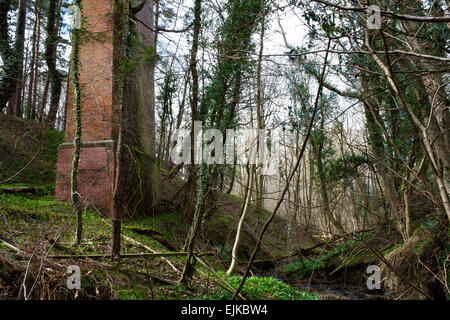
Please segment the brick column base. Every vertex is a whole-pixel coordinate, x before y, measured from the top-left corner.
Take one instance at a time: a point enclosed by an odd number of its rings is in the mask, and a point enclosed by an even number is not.
[[[105,215],[109,215],[112,209],[113,199],[115,172],[115,142],[111,140],[105,141],[83,142],[80,157],[78,177],[78,188],[83,200],[91,206],[95,208]],[[55,198],[59,200],[71,201],[71,176],[73,153],[74,150],[73,143],[64,143],[59,146],[58,155],[56,179],[56,187]]]

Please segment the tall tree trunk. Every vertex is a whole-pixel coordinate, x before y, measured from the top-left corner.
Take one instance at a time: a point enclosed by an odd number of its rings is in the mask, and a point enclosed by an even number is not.
[[[78,192],[78,183],[77,179],[78,175],[78,168],[81,150],[82,138],[81,108],[81,89],[79,75],[80,74],[79,61],[80,33],[80,29],[73,29],[73,46],[72,59],[73,63],[72,65],[73,71],[72,76],[73,80],[74,94],[75,122],[76,129],[74,143],[74,152],[72,165],[71,184],[71,191],[72,203],[74,206],[77,213],[77,224],[75,242],[76,246],[80,244],[82,236],[82,217],[81,198]],[[80,0],[76,0],[76,4],[80,7]]]
[[[12,6],[12,0],[4,0],[0,2],[0,54],[3,64],[2,78],[0,80],[0,112],[4,112],[3,111],[10,100],[11,102],[8,106],[8,113],[12,114],[16,114],[16,96],[15,98],[17,81],[22,77],[23,63],[24,32],[25,28],[26,10],[23,2],[19,9],[19,13],[17,22],[15,42],[12,47],[9,35],[8,14]]]
[[[175,130],[179,130],[181,127],[185,109],[187,92],[190,77],[189,73],[186,73],[185,77],[183,93],[181,101],[181,103],[179,103],[179,108],[176,123]],[[171,162],[170,161],[169,172],[169,177],[173,177],[177,175],[179,171],[182,167],[182,165],[178,165],[176,166]],[[174,139],[168,139],[173,141],[172,144],[167,151],[170,155],[170,150],[172,150],[176,145],[179,137],[177,132],[176,137],[172,138]]]
[[[15,82],[11,79],[13,74],[12,71],[14,67],[14,60],[13,51],[10,45],[9,31],[8,18],[8,14],[10,10],[12,1],[0,1],[0,34],[2,35],[0,38],[0,54],[2,59],[3,65],[3,72],[2,77],[0,83],[0,114],[5,109],[14,89],[13,86]],[[7,109],[8,113],[11,111]]]
[[[157,32],[153,31],[157,29],[156,21],[158,13],[153,12],[159,10],[153,0],[146,0],[137,8],[131,8],[131,12],[137,19],[137,26],[130,25],[130,33],[134,33],[142,44],[151,49],[151,54],[146,61],[140,62],[136,66],[130,73],[127,83],[127,121],[128,134],[123,143],[130,143],[142,151],[138,156],[142,163],[142,168],[133,168],[134,173],[127,178],[136,179],[136,173],[141,176],[137,177],[141,182],[139,197],[135,207],[141,213],[149,214],[155,210],[158,206],[161,192],[160,179],[160,164],[156,157],[155,126],[155,71],[157,59]],[[135,58],[132,48],[129,53],[131,60]],[[125,183],[133,183],[130,179]],[[153,30],[150,29],[146,26],[152,26]],[[137,55],[136,59],[141,59]],[[130,138],[130,134],[135,136]]]
[[[48,96],[50,85],[50,76],[48,72],[45,79],[45,83],[44,87],[41,101],[39,105],[38,116],[38,120],[42,122],[44,121],[45,117],[45,109],[47,105]]]
[[[36,51],[37,37],[38,19],[38,15],[35,10],[35,21],[33,30],[32,41],[32,45],[30,63],[30,75],[29,79],[27,99],[26,103],[26,107],[24,111],[25,115],[25,118],[30,119],[32,119],[32,106],[31,108],[33,94],[33,90],[35,75],[35,71]]]
[[[59,106],[60,98],[62,90],[62,76],[60,72],[57,68],[57,48],[59,41],[59,25],[61,4],[61,0],[50,0],[49,5],[48,19],[46,31],[47,31],[45,58],[48,67],[49,73],[51,95],[50,96],[50,107],[46,122],[50,127],[54,127]]]
[[[197,57],[199,45],[199,38],[201,26],[201,8],[202,0],[196,0],[194,8],[194,17],[193,36],[189,67],[192,81],[191,106],[192,119],[191,142],[191,163],[188,169],[189,175],[186,186],[187,186],[185,195],[186,205],[183,214],[183,218],[188,218],[192,216],[192,212],[194,205],[195,194],[196,170],[194,163],[194,159],[195,154],[194,150],[195,144],[194,122],[200,120],[198,107],[199,103],[199,80],[197,66]]]
[[[116,153],[115,183],[113,197],[112,220],[111,255],[113,260],[117,260],[120,258],[121,238],[121,221],[125,207],[125,185],[124,187],[126,169],[125,166],[126,150],[124,142],[127,128],[128,110],[126,101],[127,89],[127,76],[120,67],[121,61],[127,58],[127,53],[123,39],[126,39],[129,32],[127,23],[128,17],[128,7],[122,0],[114,0],[114,6],[113,23],[114,27],[113,36],[113,46],[115,47],[113,61],[113,73],[116,78],[116,85],[117,90],[114,102],[120,113],[119,133],[118,137]]]
[[[328,234],[333,234],[331,227],[331,224],[335,226],[339,231],[344,232],[344,229],[340,222],[335,218],[329,202],[328,188],[324,165],[323,161],[324,157],[324,151],[323,153],[325,135],[324,137],[325,126],[324,128],[325,121],[325,117],[322,109],[321,114],[319,129],[311,135],[311,144],[312,150],[314,157],[314,165],[316,166],[319,179],[319,184],[321,203],[321,209],[327,228]]]
[[[264,49],[265,21],[265,1],[261,0],[261,29],[259,43],[259,49],[257,67],[257,84],[256,101],[257,121],[257,125],[258,133],[265,128],[265,124],[263,103],[262,98],[263,94],[261,77],[262,67],[262,57]],[[262,173],[262,167],[260,164],[256,169],[257,169],[255,183],[256,181],[256,206],[259,211],[263,207],[261,206],[264,188],[264,177]],[[258,156],[264,153],[260,150],[266,146],[260,146],[260,138],[257,141],[257,148]],[[264,163],[261,160],[260,163]]]
[[[380,34],[383,40],[386,57],[386,63],[383,62],[373,50],[370,43],[368,32],[366,32],[366,45],[368,48],[373,59],[384,73],[390,86],[395,93],[395,97],[405,112],[407,113],[412,124],[419,130],[425,150],[430,162],[438,187],[443,207],[449,221],[450,221],[450,199],[445,180],[448,177],[445,172],[445,166],[442,162],[442,153],[439,149],[435,150],[437,143],[435,143],[434,131],[430,130],[430,126],[425,124],[420,120],[406,100],[398,84],[397,79],[392,69],[392,67],[388,52],[385,36],[382,30],[380,28]],[[428,123],[434,122],[432,118]]]
[[[426,96],[430,110],[425,110],[424,123],[428,123],[428,129],[433,148],[439,162],[442,162],[442,174],[446,193],[450,195],[450,109],[450,101],[446,89],[447,85],[444,74],[438,73],[426,73],[420,78],[424,85],[420,93]],[[447,56],[445,46],[437,46],[432,38],[425,37],[409,36],[408,38],[411,48],[414,52],[421,53],[430,54],[430,51],[434,56],[445,57]],[[432,70],[437,67],[432,61],[422,58],[413,59],[414,65],[425,70]],[[405,22],[405,29],[412,35],[416,35],[424,25],[411,21]],[[445,15],[444,11],[441,7],[439,2],[434,2],[430,10],[431,14],[438,15]],[[408,9],[412,14],[415,7],[412,1],[408,0],[407,3],[412,3]],[[448,1],[446,6],[449,7]]]
[[[256,174],[254,169],[254,165],[251,166],[247,163],[247,172],[248,176],[247,180],[245,196],[245,202],[243,207],[242,212],[238,225],[236,233],[235,241],[232,249],[231,258],[231,262],[226,274],[229,275],[233,272],[236,266],[237,260],[237,252],[241,238],[242,228],[244,221],[247,215],[250,204],[251,194],[252,194],[251,190],[253,182],[253,179]]]
[[[18,117],[22,117],[22,91],[24,84],[24,73],[23,75],[24,58],[25,29],[26,11],[26,0],[19,0],[18,9],[18,20],[16,28],[15,50],[17,51],[17,68],[16,73],[19,78],[16,81],[15,91],[14,98],[14,115]]]
[[[185,283],[192,273],[191,259],[193,256],[193,250],[195,242],[196,237],[204,214],[205,206],[204,208],[205,198],[207,196],[208,182],[208,169],[206,168],[206,164],[202,164],[200,169],[197,171],[197,175],[196,177],[199,181],[197,189],[196,200],[194,214],[190,229],[183,249],[187,252],[187,255],[184,267],[179,282],[181,283]]]
[[[31,117],[34,119],[38,119],[38,112],[36,108],[37,98],[37,90],[39,79],[39,53],[41,33],[41,27],[40,18],[41,20],[40,8],[36,3],[35,8],[37,24],[37,36],[35,48],[34,59],[34,78],[31,103],[30,110],[31,108]]]

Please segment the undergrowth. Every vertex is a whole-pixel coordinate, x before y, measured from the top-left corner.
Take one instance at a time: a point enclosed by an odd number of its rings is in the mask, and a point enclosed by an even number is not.
[[[241,291],[241,294],[254,300],[267,300],[265,299],[274,300],[320,300],[317,296],[313,294],[299,291],[293,288],[289,285],[283,282],[270,277],[248,277]],[[231,292],[222,289],[222,290],[204,296],[203,299],[226,300],[233,298]],[[221,277],[235,289],[236,289],[242,280],[242,276],[234,275],[227,276],[223,271],[218,273]]]
[[[350,239],[344,242],[333,249],[329,251],[324,254],[311,259],[306,259],[302,262],[303,261],[296,261],[287,265],[283,266],[283,272],[291,276],[298,276],[303,277],[309,274],[315,270],[319,269],[325,266],[327,262],[333,259],[336,260],[342,260],[346,256],[346,252],[354,249],[357,244],[360,243],[360,240]],[[370,232],[366,232],[360,237],[365,239],[374,233]],[[341,261],[334,261],[337,262],[343,262]]]

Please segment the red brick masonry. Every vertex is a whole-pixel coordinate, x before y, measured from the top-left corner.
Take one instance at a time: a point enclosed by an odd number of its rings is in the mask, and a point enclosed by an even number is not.
[[[82,150],[80,160],[78,182],[79,191],[83,199],[104,213],[109,214],[112,207],[115,162],[114,157],[114,141],[117,137],[118,133],[114,103],[115,88],[113,72],[114,48],[112,35],[114,4],[112,0],[83,1],[82,12],[83,18],[87,20],[86,27],[90,32],[90,36],[83,40],[80,50],[80,73],[82,116]],[[56,198],[60,200],[71,200],[70,178],[71,174],[73,151],[73,143],[75,132],[75,121],[73,109],[73,86],[69,81],[66,117],[65,138],[65,143],[61,145],[58,154],[56,185]]]
[[[79,191],[85,201],[91,206],[96,208],[101,212],[105,214],[109,214],[112,207],[115,163],[114,141],[100,141],[98,142],[92,142],[84,143],[80,158],[78,184]],[[71,177],[73,150],[73,145],[68,143],[60,145],[58,153],[58,158],[56,180],[56,199],[69,201],[71,197]]]

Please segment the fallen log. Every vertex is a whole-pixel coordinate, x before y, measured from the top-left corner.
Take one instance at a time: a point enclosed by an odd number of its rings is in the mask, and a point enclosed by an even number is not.
[[[129,230],[138,234],[149,236],[151,237],[156,235],[161,236],[164,234],[151,228],[140,227],[128,226],[124,226],[125,229]]]
[[[176,281],[168,280],[169,279],[164,279],[157,277],[153,275],[151,275],[150,278],[154,281],[164,284],[171,285],[176,285],[177,283]]]
[[[318,243],[306,248],[300,248],[288,254],[283,256],[279,256],[266,259],[255,260],[254,263],[272,262],[272,263],[276,262],[292,257],[297,256],[301,256],[299,255],[305,256],[309,254],[314,253],[314,249],[316,249],[320,247],[328,245],[334,242],[343,240],[347,236],[366,232],[373,231],[373,229],[368,229],[364,230],[361,230],[354,233],[338,236],[332,239]],[[342,251],[343,250],[341,250],[329,257],[330,258]],[[249,262],[245,262],[243,263],[247,263]]]
[[[283,256],[279,256],[271,258],[265,259],[255,260],[254,263],[259,263],[270,262],[274,263],[291,257],[303,255],[307,255],[313,251],[315,249],[322,246],[326,245],[327,243],[323,242],[325,243],[319,243],[307,248],[301,248],[294,251],[288,254]],[[247,263],[249,262],[245,262],[243,263]]]
[[[151,258],[162,257],[185,256],[187,255],[187,252],[168,252],[164,253],[148,253],[126,254],[121,254],[119,258],[133,258],[146,257]],[[93,254],[91,255],[58,255],[48,256],[49,259],[82,259],[86,258],[93,259],[110,258],[112,254]],[[214,255],[214,252],[203,252],[199,253],[194,253],[195,256],[201,256]]]
[[[142,243],[124,235],[125,234],[122,234],[122,238],[123,238],[127,241],[135,245],[151,252],[152,253],[158,253],[158,252],[149,247]],[[180,272],[169,260],[164,257],[161,258],[175,271],[175,272],[180,273]]]
[[[157,241],[162,245],[171,251],[177,251],[178,249],[166,239],[163,237],[162,237],[155,236],[151,238]]]
[[[166,248],[171,251],[177,251],[178,249],[166,239],[164,238],[164,234],[151,228],[137,227],[129,226],[125,226],[124,228],[138,234],[147,236],[157,241]]]
[[[0,193],[10,194],[21,193],[26,193],[37,194],[42,190],[41,188],[31,187],[14,187],[10,188],[0,188]]]
[[[10,244],[5,241],[1,240],[0,243],[1,244],[18,253],[19,254],[23,253],[22,252],[21,250],[14,246]]]

